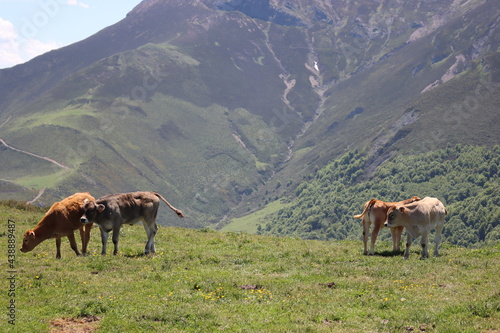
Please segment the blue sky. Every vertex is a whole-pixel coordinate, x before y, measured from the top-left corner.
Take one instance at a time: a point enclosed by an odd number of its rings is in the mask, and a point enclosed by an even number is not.
[[[0,0],[0,68],[12,67],[17,64],[26,62],[36,56],[57,48],[62,47],[87,38],[100,30],[121,20],[142,0]]]

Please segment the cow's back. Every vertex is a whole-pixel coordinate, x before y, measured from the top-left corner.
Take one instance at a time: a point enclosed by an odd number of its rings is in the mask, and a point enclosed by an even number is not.
[[[429,224],[432,228],[437,224],[443,223],[446,215],[446,210],[444,206],[441,201],[436,198],[432,197],[426,197],[423,199],[406,206],[414,205],[416,209],[412,209],[412,213],[411,213],[413,221],[418,223],[419,222],[423,224]]]
[[[156,215],[157,210],[159,206],[159,199],[151,192],[140,191],[138,192],[124,193],[108,195],[100,198],[96,201],[96,204],[102,204],[106,207],[102,215],[98,215],[102,218],[96,222],[100,223],[111,220],[111,219],[120,218],[123,223],[135,221],[148,214]]]
[[[447,213],[446,209],[441,201],[436,198],[434,198],[428,197],[428,201],[429,217],[432,224],[432,222],[437,223],[444,220]]]
[[[85,192],[86,193],[76,193],[66,198],[59,202],[55,202],[36,227],[40,228],[43,227],[52,229],[53,230],[63,231],[67,229],[75,230],[81,227],[80,218],[84,212],[83,207],[85,199],[92,201],[96,200],[89,193]]]
[[[156,213],[158,209],[159,205],[159,199],[155,195],[150,192],[141,191],[137,192],[127,193],[124,198],[125,202],[121,204],[121,211],[122,217],[127,217],[128,220],[135,220],[145,216],[151,215],[153,214],[156,219]]]
[[[369,212],[370,218],[370,222],[373,223],[382,223],[385,221],[388,208],[388,206],[386,202],[378,200],[376,200],[372,205],[370,210]]]
[[[83,206],[86,199],[90,201],[95,201],[94,197],[93,197],[87,192],[82,193],[76,193],[62,200],[61,202],[57,203],[58,205],[57,209],[59,214],[60,214],[66,219],[76,226],[80,226],[80,218],[84,212]]]

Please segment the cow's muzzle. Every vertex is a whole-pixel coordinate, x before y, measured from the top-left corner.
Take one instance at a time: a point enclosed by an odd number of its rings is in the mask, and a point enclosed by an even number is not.
[[[85,215],[81,217],[80,220],[81,223],[85,224],[89,223],[89,222]]]

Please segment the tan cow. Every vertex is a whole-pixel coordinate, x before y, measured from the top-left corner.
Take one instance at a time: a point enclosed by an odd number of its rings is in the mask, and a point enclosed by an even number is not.
[[[412,203],[421,199],[415,195],[414,197],[398,202],[386,202],[376,199],[372,199],[365,203],[363,212],[358,215],[354,215],[354,218],[362,220],[363,226],[364,255],[368,255],[367,246],[368,238],[369,236],[370,226],[373,222],[374,226],[371,236],[370,256],[374,254],[374,246],[379,232],[387,218],[387,209],[392,205]],[[393,243],[393,251],[396,252],[400,251],[400,245],[401,235],[404,228],[402,227],[395,227],[390,229]]]
[[[62,237],[68,237],[71,247],[77,255],[80,255],[73,232],[79,228],[82,241],[82,252],[86,255],[92,224],[85,225],[80,222],[80,218],[84,212],[84,204],[90,201],[92,202],[96,200],[88,193],[77,193],[66,198],[59,202],[54,203],[49,210],[37,225],[32,229],[26,231],[23,238],[23,243],[20,252],[28,252],[32,250],[45,239],[56,238],[56,248],[57,252],[56,256],[57,260],[61,258],[60,246]]]
[[[392,205],[388,210],[387,221],[383,224],[388,227],[402,226],[406,228],[407,236],[406,248],[404,258],[408,260],[410,247],[414,239],[421,235],[421,242],[422,250],[421,259],[428,258],[428,237],[431,229],[436,229],[435,238],[435,243],[434,256],[439,256],[438,251],[441,239],[442,230],[444,226],[444,222],[447,211],[442,202],[435,198],[427,197],[419,201],[404,205]]]

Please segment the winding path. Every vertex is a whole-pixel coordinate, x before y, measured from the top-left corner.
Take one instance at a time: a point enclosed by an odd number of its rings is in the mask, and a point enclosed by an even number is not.
[[[64,169],[70,169],[70,168],[50,158],[42,156],[36,154],[21,150],[17,148],[13,147],[9,145],[2,139],[0,139],[0,143],[1,143],[6,147],[9,149],[22,153],[41,159],[45,160],[60,167]]]
[[[26,202],[26,204],[32,204],[37,200],[44,194],[45,190],[45,188],[42,188],[39,192],[37,196],[33,199],[29,201]]]

